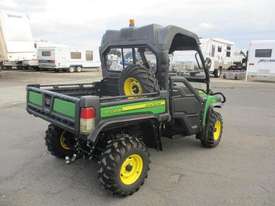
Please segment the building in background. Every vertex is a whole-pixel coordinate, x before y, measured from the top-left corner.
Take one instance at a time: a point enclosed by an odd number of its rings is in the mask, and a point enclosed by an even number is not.
[[[250,42],[249,46],[248,57],[248,61],[246,79],[250,76],[262,77],[267,76],[275,76],[275,40],[255,40]]]
[[[64,71],[75,72],[73,71],[81,72],[83,68],[96,68],[100,67],[100,62],[94,61],[93,50],[74,49],[64,45],[52,44],[51,44],[47,46],[40,46],[37,48],[38,64],[39,69],[49,69],[57,71]]]
[[[27,62],[31,62],[31,61],[36,59],[36,53],[34,45],[34,42],[28,17],[24,14],[15,12],[0,11],[0,61],[1,67],[13,67],[17,66],[19,67],[23,66],[23,61]]]
[[[236,58],[235,56],[236,54],[236,50],[234,42],[233,42],[219,38],[209,38],[205,39],[200,39],[201,45],[201,49],[206,60],[207,58],[208,62],[209,66],[210,64],[209,71],[216,77],[220,77],[223,69],[227,69],[232,65]]]

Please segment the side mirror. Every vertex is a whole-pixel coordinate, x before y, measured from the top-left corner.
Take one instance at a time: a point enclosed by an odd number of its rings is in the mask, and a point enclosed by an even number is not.
[[[207,70],[209,70],[212,64],[212,62],[211,58],[207,57],[205,59],[205,66]]]

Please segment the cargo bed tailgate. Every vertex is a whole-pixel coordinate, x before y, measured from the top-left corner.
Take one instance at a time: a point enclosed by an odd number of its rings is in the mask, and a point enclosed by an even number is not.
[[[70,96],[40,88],[39,86],[27,86],[27,111],[32,114],[61,127],[73,133],[79,133],[79,105],[80,99],[75,97]]]

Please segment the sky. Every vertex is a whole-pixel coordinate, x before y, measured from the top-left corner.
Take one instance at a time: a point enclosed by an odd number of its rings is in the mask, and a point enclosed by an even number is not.
[[[26,13],[30,20],[34,39],[39,40],[45,40],[56,43],[65,44],[77,48],[91,48],[97,52],[102,35],[106,29],[118,29],[128,26],[128,20],[133,17],[136,22],[136,27],[154,23],[162,25],[176,25],[192,31],[205,38],[212,37],[216,37],[226,39],[235,42],[236,46],[240,48],[247,48],[250,40],[275,39],[275,0],[140,0],[136,1],[124,0],[111,1],[106,0],[27,0],[0,0],[0,9]]]

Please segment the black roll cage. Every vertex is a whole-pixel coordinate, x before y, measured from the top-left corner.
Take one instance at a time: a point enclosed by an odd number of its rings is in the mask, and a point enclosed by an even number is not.
[[[119,71],[108,71],[106,63],[106,53],[109,49],[113,47],[122,48],[131,48],[144,47],[148,48],[155,54],[157,62],[157,66],[156,75],[161,87],[162,88],[167,90],[169,87],[168,80],[169,82],[169,54],[175,51],[186,50],[195,50],[201,59],[202,65],[205,75],[205,79],[187,79],[190,81],[206,83],[206,93],[209,93],[210,89],[210,79],[208,70],[205,65],[204,59],[199,45],[200,45],[199,39],[197,35],[189,31],[179,27],[175,26],[169,26],[163,27],[159,25],[153,24],[137,28],[135,27],[124,28],[119,30],[107,30],[102,39],[101,45],[99,49],[102,64],[103,78],[119,78]]]

